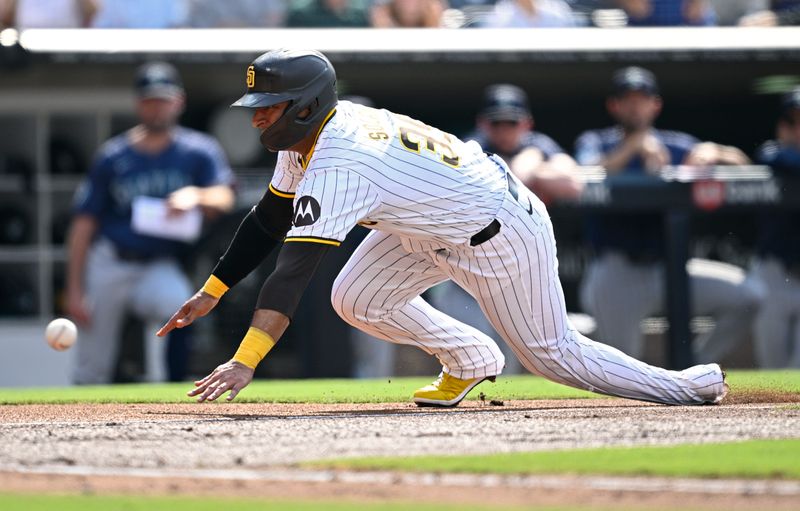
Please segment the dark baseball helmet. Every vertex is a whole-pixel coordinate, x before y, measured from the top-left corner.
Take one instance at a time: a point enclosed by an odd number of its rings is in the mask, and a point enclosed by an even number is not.
[[[262,133],[260,139],[263,146],[272,151],[279,151],[292,146],[310,134],[325,118],[338,102],[335,71],[332,65],[324,55],[316,51],[280,49],[267,52],[255,59],[247,69],[246,80],[247,92],[231,106],[257,108],[267,107],[286,101],[290,102],[281,118]],[[311,112],[303,118],[298,117],[306,108]]]

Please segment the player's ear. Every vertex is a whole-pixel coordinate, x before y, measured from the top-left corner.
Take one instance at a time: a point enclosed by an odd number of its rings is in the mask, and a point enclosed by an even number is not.
[[[616,117],[618,111],[618,107],[619,103],[615,96],[611,96],[606,99],[606,107],[607,111],[612,117]]]
[[[176,96],[173,100],[175,105],[175,109],[179,114],[179,115],[183,113],[185,110],[186,103],[186,99],[185,95],[181,94],[182,95]]]
[[[531,131],[533,130],[535,126],[535,122],[533,117],[528,117],[520,121],[521,126],[527,131]]]
[[[660,96],[654,96],[653,99],[654,104],[654,108],[656,112],[657,116],[661,111],[663,106],[663,102]]]

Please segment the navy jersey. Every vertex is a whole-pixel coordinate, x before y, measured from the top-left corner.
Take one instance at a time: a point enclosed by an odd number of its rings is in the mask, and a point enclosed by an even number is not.
[[[159,154],[148,154],[137,151],[131,144],[127,132],[109,140],[99,149],[88,176],[76,193],[74,210],[75,214],[85,214],[95,217],[100,225],[98,234],[113,242],[117,249],[144,257],[177,255],[186,245],[182,242],[143,235],[133,231],[131,224],[133,199],[138,196],[165,198],[171,193],[185,186],[205,187],[232,183],[233,175],[221,148],[212,137],[180,126],[175,132],[172,143]]]
[[[800,238],[797,234],[797,226],[800,222],[800,213],[796,210],[769,210],[761,214],[758,247],[758,253],[763,256],[769,256],[776,257],[788,267],[796,267],[800,262]],[[782,145],[774,141],[769,141],[762,145],[756,153],[756,161],[771,167],[777,177],[786,177],[800,179],[800,148]]]
[[[653,261],[661,258],[664,251],[664,240],[661,215],[656,213],[620,214],[595,214],[588,218],[586,223],[588,239],[598,254],[610,249],[625,252],[632,260],[643,261]],[[586,131],[576,140],[576,161],[581,165],[596,165],[622,142],[624,134],[620,127],[611,127],[606,129]],[[686,133],[653,129],[651,131],[668,150],[670,157],[669,164],[674,165],[682,163],[690,151],[700,141]],[[641,158],[637,156],[630,160],[628,164],[618,175],[645,175],[646,171]]]
[[[712,6],[708,5],[699,20],[695,21],[691,21],[684,16],[684,0],[651,0],[651,11],[646,17],[642,18],[629,17],[628,22],[628,26],[685,26],[689,25],[700,26],[712,26],[716,24],[716,14]]]
[[[493,147],[486,136],[482,132],[477,132],[466,137],[465,140],[474,140],[486,151],[491,152],[496,154],[508,162],[515,156],[525,149],[532,148],[539,149],[542,153],[545,160],[548,160],[557,154],[565,152],[558,143],[548,136],[539,132],[534,131],[525,133],[522,137],[520,144],[516,150],[510,154],[504,154]]]

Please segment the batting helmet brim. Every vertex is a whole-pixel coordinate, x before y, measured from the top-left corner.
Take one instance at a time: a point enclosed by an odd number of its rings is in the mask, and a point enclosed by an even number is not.
[[[280,93],[276,94],[272,93],[256,92],[248,92],[231,105],[233,107],[258,108],[268,107],[287,101],[295,99],[296,95],[295,93]]]

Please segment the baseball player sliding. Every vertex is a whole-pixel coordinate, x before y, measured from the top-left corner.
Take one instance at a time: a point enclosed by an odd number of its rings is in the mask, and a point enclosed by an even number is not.
[[[261,131],[261,143],[271,151],[280,151],[274,176],[262,199],[244,219],[228,249],[201,290],[191,297],[158,332],[159,336],[185,326],[212,310],[225,292],[253,270],[275,246],[282,244],[275,270],[264,282],[250,328],[233,358],[196,383],[189,393],[200,401],[217,399],[226,392],[230,401],[252,380],[254,369],[285,331],[306,286],[323,256],[339,244],[357,223],[373,229],[350,258],[332,287],[332,305],[344,320],[372,335],[391,342],[414,345],[438,358],[443,368],[437,381],[413,393],[417,405],[455,407],[478,383],[501,374],[505,357],[490,337],[434,309],[419,296],[430,287],[450,278],[474,296],[491,322],[529,371],[566,385],[610,395],[669,404],[720,403],[727,391],[724,374],[718,364],[698,365],[679,372],[651,366],[579,334],[568,321],[559,278],[552,224],[541,201],[517,181],[500,158],[485,154],[475,142],[468,143],[408,117],[337,99],[335,70],[325,56],[315,51],[276,50],[262,54],[246,70],[247,92],[233,106],[253,109],[252,125]]]

